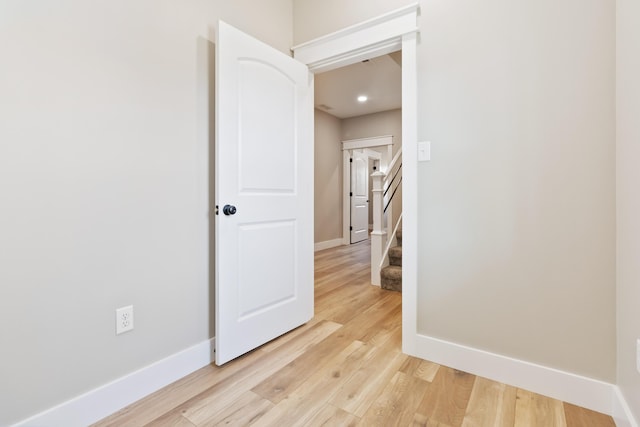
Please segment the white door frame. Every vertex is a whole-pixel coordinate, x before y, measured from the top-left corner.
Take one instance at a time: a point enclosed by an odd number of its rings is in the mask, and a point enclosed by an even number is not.
[[[417,326],[417,232],[418,228],[417,213],[417,46],[417,19],[419,4],[415,3],[410,5],[364,22],[291,48],[295,58],[308,65],[312,72],[322,72],[352,64],[365,59],[402,50],[402,110],[403,192],[403,280],[402,307],[402,349],[404,353],[416,355],[418,341]]]
[[[351,151],[357,149],[363,149],[367,150],[368,157],[380,160],[380,170],[385,171],[388,164],[392,158],[392,151],[393,137],[389,135],[377,137],[348,140],[342,141],[343,159],[343,220],[342,245],[350,245],[350,224],[351,220],[350,211],[350,187],[351,183],[350,166]],[[370,150],[372,147],[387,146],[387,153],[383,156],[379,151]]]

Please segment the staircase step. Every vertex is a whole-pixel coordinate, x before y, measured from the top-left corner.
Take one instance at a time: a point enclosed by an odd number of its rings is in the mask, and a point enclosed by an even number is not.
[[[396,234],[397,244],[398,246],[402,246],[402,230],[401,228],[397,230]]]
[[[399,266],[389,265],[391,266],[384,267],[381,271],[381,286],[383,289],[401,292],[402,290],[402,268]]]
[[[402,246],[396,246],[390,248],[388,253],[389,257],[389,263],[394,266],[402,266]]]

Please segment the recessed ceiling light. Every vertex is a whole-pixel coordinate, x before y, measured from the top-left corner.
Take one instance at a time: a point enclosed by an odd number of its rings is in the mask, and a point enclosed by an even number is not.
[[[362,102],[366,102],[368,98],[368,97],[364,95],[361,95],[357,97],[357,100],[362,103]]]

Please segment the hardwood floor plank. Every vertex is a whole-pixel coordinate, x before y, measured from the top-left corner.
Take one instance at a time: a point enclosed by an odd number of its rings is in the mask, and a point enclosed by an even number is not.
[[[212,412],[210,416],[197,423],[197,427],[228,426],[245,426],[249,425],[257,420],[273,408],[273,403],[249,391],[245,393],[231,405],[219,412]]]
[[[514,425],[515,414],[516,396],[517,389],[482,377],[476,377],[465,415],[462,425],[464,427],[510,427]]]
[[[324,311],[324,318],[339,323],[346,324],[359,314],[365,311],[380,299],[380,293],[376,292],[368,292],[365,290],[354,287],[355,290],[353,294],[342,298],[340,302],[336,302],[328,309]]]
[[[409,357],[403,366],[400,371],[413,376],[419,378],[428,382],[432,382],[440,367],[440,365],[429,361],[424,360],[414,357]]]
[[[384,347],[373,347],[372,351],[367,355],[365,362],[337,391],[329,401],[333,405],[359,417],[363,416],[392,378],[408,357],[397,350],[392,349]]]
[[[349,273],[361,272],[365,270],[370,270],[370,241],[366,241],[361,243],[353,245],[343,246],[315,253],[315,272],[316,284],[318,288],[322,288],[325,284],[330,283],[343,277],[347,277]]]
[[[387,303],[390,310],[381,318],[372,325],[360,338],[363,342],[369,342],[373,343],[386,341],[388,334],[393,332],[402,327],[401,320],[401,313],[402,309],[400,300],[396,298],[397,295],[390,295]],[[399,345],[401,346],[401,341]]]
[[[565,402],[563,405],[567,427],[615,427],[615,423],[611,417],[607,415],[584,408],[573,405]]]
[[[319,297],[326,291],[334,290],[338,287],[340,283],[344,283],[351,280],[356,276],[360,276],[364,274],[370,273],[370,266],[353,257],[345,257],[339,258],[335,257],[333,261],[333,265],[328,266],[323,269],[315,269],[315,291],[319,293]],[[331,260],[324,261],[325,262],[331,263]]]
[[[413,357],[409,356],[411,357],[408,357],[400,368],[399,371],[404,373],[408,375],[413,375],[416,371],[418,368],[421,359]]]
[[[312,375],[315,370],[320,369],[324,366],[335,356],[347,348],[355,340],[344,334],[341,328],[314,347],[286,365],[255,386],[252,390],[263,397],[270,400],[274,403],[278,403]]]
[[[278,353],[281,355],[271,357],[286,357],[290,359],[295,355],[294,359],[299,355],[304,353],[310,348],[321,342],[336,331],[340,329],[343,325],[330,321],[322,320],[317,322],[311,321],[306,325],[300,326],[300,333],[297,333],[297,329],[264,345],[260,349],[262,353]],[[237,360],[242,363],[244,356],[229,363],[236,363]],[[228,366],[230,364],[225,364],[224,367]]]
[[[329,359],[348,346],[352,340],[360,340],[368,334],[370,330],[376,329],[379,322],[397,307],[393,302],[395,295],[386,295],[366,310],[358,314],[350,322],[316,345],[311,351],[307,352],[289,364],[253,389],[257,393],[273,402],[277,403],[306,379],[310,375],[309,366],[320,367]],[[399,349],[398,344],[393,347]]]
[[[396,346],[396,348],[401,348],[402,344],[402,328],[400,324],[393,329],[382,329],[379,331],[369,339],[367,340],[367,337],[361,337],[367,342],[372,345],[377,346]]]
[[[334,357],[322,368],[317,369],[310,377],[278,403],[272,412],[256,423],[256,427],[273,425],[300,426],[305,426],[309,420],[322,408],[338,387],[346,381],[352,372],[364,362],[364,357],[371,349],[360,341],[353,341],[348,347]]]
[[[410,425],[413,427],[452,427],[452,426],[433,420],[429,419],[425,416],[421,414],[416,413],[412,424]]]
[[[365,270],[370,270],[370,240],[359,244],[338,247],[325,251],[315,252],[315,276],[319,288],[328,283],[334,279],[340,277],[346,277],[345,273],[352,273],[361,272]]]
[[[424,380],[428,382],[432,382],[437,374],[440,367],[440,365],[429,361],[419,359],[419,365],[417,370],[412,374],[416,377]]]
[[[291,341],[301,335],[309,333],[313,327],[325,319],[320,319],[314,316],[310,321],[303,325],[265,344],[258,349],[268,353],[276,350],[285,344]]]
[[[184,417],[179,413],[174,412],[170,412],[165,414],[162,416],[149,423],[144,425],[146,427],[199,427],[192,423]]]
[[[376,400],[370,407],[360,421],[359,425],[364,426],[379,426],[383,427],[395,425],[400,426],[410,425],[414,417],[416,409],[422,400],[425,393],[430,384],[425,381],[402,372],[398,371]]]
[[[321,277],[316,277],[315,282],[314,295],[316,299],[316,302],[322,303],[323,299],[325,298],[331,293],[338,290],[343,286],[349,284],[353,285],[358,284],[367,285],[362,282],[366,275],[370,274],[370,270],[367,265],[366,267],[351,268],[343,270],[339,270],[328,273]]]
[[[464,372],[441,366],[438,371],[430,387],[425,394],[424,398],[417,410],[417,412],[425,417],[425,419],[443,423],[454,427],[458,427],[462,424],[473,386],[475,380],[475,376]]]
[[[325,404],[322,408],[309,419],[306,426],[311,427],[333,427],[337,426],[344,427],[355,427],[359,421],[359,418],[341,409],[329,404]]]
[[[401,303],[401,299],[398,299],[398,294],[391,291],[383,291],[384,293],[378,301],[373,304],[367,309],[359,313],[342,328],[343,332],[356,339],[366,342],[370,341],[380,329],[381,325],[389,321],[386,317],[397,311],[398,307]]]
[[[322,321],[310,329],[311,335],[304,334],[286,343],[279,351],[267,353],[261,351],[259,359],[246,364],[244,356],[229,363],[233,365],[239,364],[242,368],[232,376],[222,381],[174,409],[175,412],[180,412],[191,421],[197,424],[207,419],[212,412],[220,412],[229,406],[244,393],[293,360],[303,354],[317,342],[321,342],[342,325],[331,322]],[[228,364],[219,369],[225,369]]]
[[[362,284],[354,285],[346,283],[339,289],[326,293],[324,298],[315,305],[315,316],[324,319],[335,321],[338,323],[345,323],[352,319],[355,315],[364,310],[377,301],[381,297],[378,293],[365,289]]]
[[[562,402],[554,399],[521,389],[517,389],[517,395],[515,413],[514,427],[536,427],[540,426],[557,427],[566,427],[565,414]]]

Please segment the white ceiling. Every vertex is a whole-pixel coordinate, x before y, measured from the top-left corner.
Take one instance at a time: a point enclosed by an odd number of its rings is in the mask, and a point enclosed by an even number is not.
[[[316,75],[315,80],[315,107],[339,118],[346,118],[401,108],[401,51],[389,54]],[[362,104],[356,100],[359,95],[366,95],[369,99]]]

